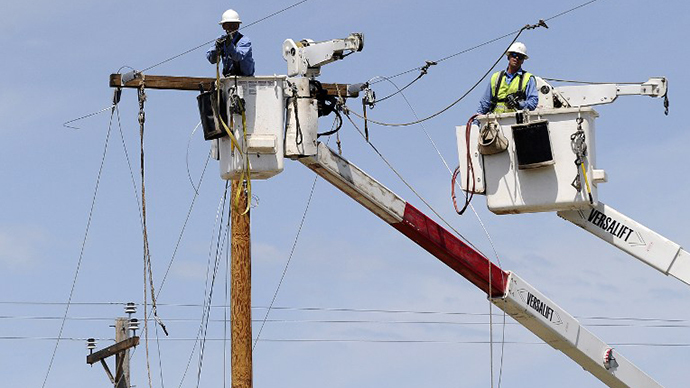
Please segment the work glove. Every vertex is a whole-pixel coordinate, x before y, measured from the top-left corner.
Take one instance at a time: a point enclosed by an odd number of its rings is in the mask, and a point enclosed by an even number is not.
[[[519,98],[516,94],[511,94],[506,97],[506,105],[508,109],[512,109],[517,110],[519,109]]]

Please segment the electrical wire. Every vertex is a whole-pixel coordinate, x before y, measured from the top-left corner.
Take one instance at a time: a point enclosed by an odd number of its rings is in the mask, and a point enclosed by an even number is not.
[[[314,192],[318,177],[319,176],[315,176],[313,181],[304,211],[289,255],[280,279],[262,322],[255,340],[252,347],[252,351],[254,351],[258,342],[267,320],[272,309],[287,272],[289,266],[295,251],[306,217]],[[342,118],[338,115],[336,120],[333,122],[330,133],[333,133],[333,129],[336,125],[339,118],[338,130],[342,124]],[[330,141],[330,136],[326,143],[327,146]]]
[[[188,223],[192,212],[199,194],[198,189],[193,196],[182,227],[178,236],[176,244],[165,272],[160,284],[158,288],[158,292],[157,297],[159,297],[161,293],[168,275],[171,269],[175,259],[178,251]],[[196,187],[200,189],[209,161],[210,161],[211,151],[209,151],[204,167],[200,176],[199,181]]]
[[[186,160],[187,175],[190,183],[196,194],[197,192],[198,195],[198,187],[195,186],[193,181],[191,175],[189,167],[189,151],[194,134],[201,124],[201,120],[195,127],[190,134],[187,145],[186,156],[185,160]]]
[[[431,320],[407,320],[367,319],[285,319],[275,318],[265,319],[253,319],[252,323],[295,324],[381,324],[404,325],[435,325],[466,326],[480,326],[489,325],[491,322],[483,321],[453,321]],[[690,321],[684,320],[685,324],[675,323],[660,323],[656,324],[642,323],[587,323],[582,325],[588,327],[650,329],[686,329],[690,328]],[[6,321],[10,320],[29,321],[51,321],[64,319],[59,316],[11,316],[5,315],[0,317],[0,320]],[[108,322],[112,321],[111,317],[67,317],[67,321]],[[199,320],[195,318],[166,318],[166,321],[181,323],[195,323]],[[227,323],[229,320],[225,317],[221,319],[208,319],[208,323]],[[506,322],[505,325],[518,325],[518,322]],[[480,317],[489,317],[489,314],[484,313]],[[491,314],[494,316],[502,316],[502,314]]]
[[[485,345],[489,342],[485,340],[396,340],[374,339],[338,339],[314,338],[310,339],[304,338],[268,338],[260,341],[265,342],[302,343],[370,343],[393,344],[473,344]],[[640,342],[616,342],[608,344],[617,347],[656,347],[679,348],[690,348],[690,342],[682,343]],[[54,341],[57,337],[20,336],[0,336],[0,340],[39,340]],[[506,345],[532,345],[543,346],[550,345],[544,342],[512,341],[506,341]],[[196,338],[162,338],[161,341],[170,342],[185,342],[196,341]],[[61,341],[85,342],[88,338],[72,337],[62,337]],[[211,342],[223,341],[223,338],[207,338],[206,341]],[[114,338],[93,338],[99,341],[114,341]]]
[[[231,298],[229,285],[232,277],[231,274],[230,247],[226,246],[225,267],[225,308],[223,308],[223,347],[223,388],[226,388],[227,370],[226,371],[227,363],[227,340],[228,322],[230,321],[228,318],[228,312],[232,298]]]
[[[127,164],[133,188],[134,195],[137,209],[139,214],[140,221],[140,225],[143,229],[143,216],[141,210],[141,202],[139,197],[137,184],[134,175],[133,170],[130,159],[129,154],[124,135],[122,128],[119,107],[116,107],[117,118],[117,122],[124,154]]]
[[[196,387],[199,388],[203,368],[204,354],[210,314],[210,306],[212,301],[215,282],[219,267],[222,253],[221,247],[223,247],[229,236],[230,230],[230,212],[232,212],[232,206],[228,206],[228,210],[227,225],[223,224],[229,184],[229,181],[226,181],[221,208],[221,218],[218,224],[219,228],[217,236],[215,239],[216,243],[215,250],[215,257],[213,269],[209,284],[208,270],[210,266],[212,251],[209,252],[209,267],[207,267],[206,305],[202,314],[202,318],[200,327],[201,337],[199,348],[199,356]],[[225,226],[225,233],[222,232]]]
[[[88,236],[95,207],[98,190],[107,153],[108,146],[111,133],[113,117],[115,112],[114,106],[111,110],[111,115],[105,140],[101,161],[96,180],[96,182],[89,212],[84,236],[71,287],[65,310],[64,317],[65,318],[67,317],[70,307],[83,258],[84,257],[85,247]],[[46,384],[51,371],[66,321],[64,318],[61,323],[57,339],[50,360],[42,386],[44,388]]]
[[[353,313],[362,314],[390,314],[394,315],[401,314],[428,315],[469,316],[488,316],[488,313],[476,312],[438,311],[382,309],[365,309],[333,307],[320,307],[272,306],[271,310],[292,311],[317,312]],[[579,320],[602,320],[621,321],[644,322],[653,322],[680,323],[690,322],[688,319],[672,318],[638,317],[606,316],[573,316]],[[41,302],[19,301],[0,301],[0,305],[37,305],[60,306],[68,305],[66,302]],[[70,302],[71,306],[123,306],[127,303],[121,302]],[[205,304],[193,304],[159,303],[158,306],[193,308],[203,307]],[[251,306],[255,310],[266,310],[270,306]],[[210,309],[219,308],[228,308],[228,305],[210,305]],[[85,317],[84,320],[99,319],[113,320],[110,318]],[[59,320],[63,317],[57,317]],[[68,320],[72,318],[68,316]]]
[[[145,233],[145,227],[143,209],[143,204],[140,200],[138,194],[138,190],[132,167],[121,124],[119,109],[117,106],[117,121],[124,153],[133,187],[135,198],[140,219],[140,225],[142,229],[142,233]],[[160,349],[158,326],[154,325],[155,329],[159,368],[159,376],[162,388],[164,388],[164,381],[162,361],[162,357]],[[144,327],[148,328],[148,321]],[[150,315],[146,317],[147,322]],[[148,366],[148,357],[147,359],[147,368]],[[142,181],[142,188],[143,186],[143,179]],[[143,145],[142,147],[142,153],[143,151]],[[146,290],[144,290],[145,294]],[[146,336],[147,338],[147,331]]]
[[[292,246],[288,259],[284,268],[282,274],[271,301],[268,307],[265,315],[262,321],[257,335],[252,348],[252,351],[254,351],[259,340],[270,313],[277,298],[278,294],[287,272],[290,263],[295,251],[306,217],[313,195],[318,178],[318,176],[314,178],[305,208]]]
[[[113,101],[111,105],[98,111],[79,117],[73,119],[63,123],[63,127],[78,130],[81,128],[73,126],[67,124],[88,118],[97,115],[106,111],[112,109],[118,105],[120,97],[120,91],[116,90],[113,97]],[[128,68],[134,71],[134,69],[127,65],[123,65],[115,72],[119,74],[123,69]]]
[[[543,79],[549,81],[567,83],[581,84],[592,85],[599,85],[612,84],[612,82],[602,82],[586,81],[582,81],[562,79],[545,77],[540,77]],[[615,82],[615,84],[626,85],[636,85],[644,82]]]
[[[521,28],[489,40],[466,49],[464,49],[455,53],[434,61],[438,64],[447,60],[466,53],[495,42],[504,39],[521,31]],[[543,21],[550,21],[593,3],[599,0],[592,0],[547,18]],[[416,71],[421,70],[424,66],[420,66],[386,77],[390,79],[395,78]],[[382,81],[375,81],[374,84]]]
[[[374,151],[399,179],[411,190],[413,194],[429,208],[439,219],[461,239],[468,245],[472,247],[476,251],[483,256],[486,257],[481,251],[480,249],[475,246],[458,231],[448,222],[445,219],[433,206],[420,195],[390,163],[374,145],[367,139],[365,135],[352,119],[349,115],[349,111],[345,111],[345,115],[364,140]]]
[[[223,216],[225,212],[225,207],[229,182],[226,181],[225,189],[223,194],[219,203],[213,228],[214,230],[214,237],[212,237],[209,249],[209,255],[207,265],[207,269],[206,282],[204,294],[204,301],[203,305],[192,305],[195,307],[202,307],[202,321],[199,327],[196,338],[191,351],[184,371],[179,384],[177,388],[181,388],[188,372],[197,346],[200,342],[200,338],[206,335],[204,331],[204,317],[210,314],[211,304],[207,300],[206,295],[209,290],[209,275],[211,264],[211,257],[213,253],[213,243],[216,239],[215,234],[215,229],[217,226],[220,228],[217,239],[219,240],[222,233]],[[200,350],[200,361],[203,359]]]
[[[81,129],[81,128],[69,125],[70,123],[82,120],[90,117],[95,116],[106,111],[111,110],[117,105],[115,104],[111,104],[111,105],[100,110],[74,119],[68,121],[63,123],[63,127],[77,130]]]
[[[144,68],[141,72],[144,72],[152,69],[166,63],[206,46],[214,42],[216,38],[210,40],[176,55],[173,56],[148,67]],[[309,1],[310,0],[302,0],[287,7],[273,13],[267,16],[250,23],[239,29],[243,30],[248,28],[272,17],[276,16],[290,9]]]
[[[453,175],[453,172],[428,132],[423,122],[420,122],[419,125],[446,168],[449,174]],[[395,82],[386,77],[381,77],[393,85],[397,90],[393,95],[399,93],[406,103],[416,119],[420,120],[414,108],[406,96],[403,92],[404,89],[399,88]],[[499,382],[498,386],[500,387],[503,368],[503,359],[504,353],[503,344],[505,341],[505,335],[506,315],[503,311],[502,341],[499,378]],[[488,231],[484,226],[478,214],[473,208],[475,215],[478,219],[489,241],[497,260],[499,267],[501,266],[500,258]],[[490,328],[492,328],[492,311],[493,305],[489,300],[489,306]],[[491,279],[491,264],[489,264],[489,279]],[[493,367],[493,356],[491,353],[491,364]],[[490,330],[490,338],[493,338],[492,330]],[[493,341],[491,341],[491,349],[493,349]],[[493,379],[493,370],[491,373]],[[490,284],[488,288],[492,288]],[[491,385],[493,386],[493,381]]]
[[[541,21],[537,24],[524,26],[520,29],[485,42],[481,44],[434,61],[437,64],[454,57],[468,52],[480,47],[512,35],[516,34],[511,43],[514,43],[525,29],[532,29],[541,26],[547,27],[544,21],[549,21],[569,13],[599,0],[591,0],[584,3]],[[431,115],[413,122],[403,123],[387,123],[376,120],[368,119],[366,120],[382,126],[398,127],[414,125],[434,118],[445,112],[460,102],[480,84],[481,84],[488,75],[500,61],[506,51],[503,51],[501,55],[493,65],[470,89],[449,105],[437,112]],[[386,78],[394,78],[410,72],[423,69],[423,67],[417,67],[406,71]],[[362,119],[366,118],[355,112],[351,112]]]
[[[439,111],[428,116],[422,119],[418,119],[414,121],[405,123],[386,123],[381,121],[369,119],[353,111],[348,108],[347,110],[359,118],[382,126],[393,127],[401,127],[415,125],[432,119],[444,113],[456,105],[472,92],[475,88],[481,84],[484,80],[493,70],[503,58],[504,54],[508,48],[505,49],[493,64],[473,86],[449,105]],[[515,36],[508,47],[514,43],[518,39],[522,32],[530,26],[526,26],[519,30],[519,31]]]

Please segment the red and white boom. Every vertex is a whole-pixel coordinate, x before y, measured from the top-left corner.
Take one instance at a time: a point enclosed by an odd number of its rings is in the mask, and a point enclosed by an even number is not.
[[[658,383],[585,328],[572,316],[514,273],[503,270],[430,218],[348,161],[338,155],[324,144],[318,143],[316,155],[298,159],[303,164],[419,245],[486,293],[494,304],[552,347],[562,352],[608,386],[612,388],[661,388]]]

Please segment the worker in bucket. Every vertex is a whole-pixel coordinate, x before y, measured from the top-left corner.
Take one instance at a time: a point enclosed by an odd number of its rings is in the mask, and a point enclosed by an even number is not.
[[[225,32],[209,49],[205,55],[210,63],[215,64],[219,57],[222,61],[222,72],[223,76],[254,76],[255,66],[252,54],[252,48],[251,41],[238,31],[241,21],[238,13],[234,9],[229,9],[223,13],[219,23]]]
[[[517,110],[534,110],[538,104],[538,95],[536,85],[536,81],[534,75],[522,69],[523,62],[528,58],[526,45],[520,42],[514,42],[507,51],[508,66],[506,70],[500,71],[493,74],[486,90],[480,101],[479,107],[477,112],[481,114],[496,113],[494,114],[513,112]]]

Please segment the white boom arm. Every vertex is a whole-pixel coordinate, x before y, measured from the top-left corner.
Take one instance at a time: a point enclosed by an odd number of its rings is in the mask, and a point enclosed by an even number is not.
[[[493,303],[553,348],[562,352],[609,387],[614,388],[662,388],[662,386],[580,324],[577,320],[514,273],[502,270],[490,261],[360,169],[320,142],[315,155],[299,159],[300,162],[416,243],[485,292]]]
[[[682,249],[680,245],[666,238],[599,201],[597,205],[585,210],[561,211],[557,213],[562,218],[569,221],[631,255],[648,265],[658,270],[666,275],[670,275],[690,285],[690,254]]]
[[[654,97],[665,97],[668,83],[665,77],[652,77],[646,82],[639,84],[594,84],[571,86],[561,86],[553,88],[553,94],[558,96],[564,106],[577,107],[589,106],[612,103],[618,96],[627,95],[638,95]]]
[[[327,64],[343,58],[353,52],[361,51],[363,47],[363,37],[361,33],[352,33],[347,38],[318,42],[307,40],[296,42],[291,39],[285,40],[283,44],[283,56],[288,65],[288,77],[300,75],[312,78],[320,75],[320,67]]]

